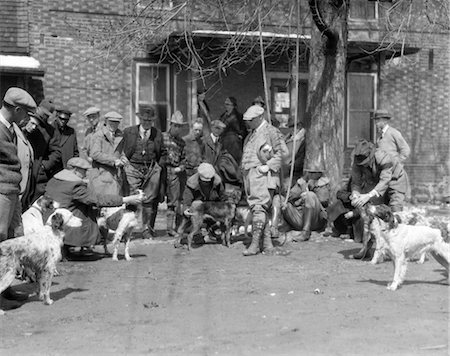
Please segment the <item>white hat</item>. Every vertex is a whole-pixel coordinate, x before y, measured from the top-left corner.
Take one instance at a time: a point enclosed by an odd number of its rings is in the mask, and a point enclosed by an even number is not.
[[[243,116],[243,120],[249,121],[264,114],[265,109],[258,105],[251,105],[244,114]]]

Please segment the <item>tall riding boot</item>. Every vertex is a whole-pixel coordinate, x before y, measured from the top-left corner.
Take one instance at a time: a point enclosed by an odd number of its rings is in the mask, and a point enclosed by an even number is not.
[[[167,217],[166,215],[167,223],[167,232],[169,236],[175,236],[176,234],[176,232],[174,228],[175,216],[175,211],[169,209],[168,211],[167,209]]]
[[[272,237],[271,228],[268,223],[266,223],[263,234],[263,253],[269,253],[273,251],[274,247],[272,243]]]
[[[144,207],[143,210],[143,224],[145,227],[145,229],[142,234],[144,239],[150,239],[156,237],[156,234],[154,230],[154,224],[156,217],[156,213],[153,208],[154,207]]]
[[[243,255],[246,256],[250,256],[258,254],[260,251],[260,241],[263,230],[265,224],[263,223],[254,223],[252,227],[252,240],[250,245],[247,249],[243,251]]]
[[[307,207],[304,207],[303,212],[303,225],[302,234],[298,239],[297,237],[296,241],[307,241],[310,239],[311,235],[312,212],[312,209]]]
[[[360,251],[354,255],[353,256],[354,259],[364,259],[369,251],[373,244],[373,240],[371,235],[369,231],[368,232],[368,227],[364,226],[364,230],[362,238],[363,242],[362,240],[363,245]]]

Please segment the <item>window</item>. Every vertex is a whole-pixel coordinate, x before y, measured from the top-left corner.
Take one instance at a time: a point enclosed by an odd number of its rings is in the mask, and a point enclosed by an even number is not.
[[[373,20],[378,18],[378,1],[358,0],[352,0],[350,3],[350,18],[356,20]]]
[[[167,127],[167,121],[170,115],[171,110],[170,103],[170,94],[169,65],[159,65],[147,63],[136,63],[136,69],[135,110],[138,111],[141,106],[152,105],[156,107],[158,111],[159,119],[155,124],[155,126],[163,131],[165,131]]]
[[[288,73],[272,73],[268,73],[270,86],[271,104],[271,112],[272,118],[275,118],[279,122],[281,127],[287,127],[289,118],[294,116],[295,110],[292,104],[293,104],[294,87],[293,86],[294,82]],[[304,115],[305,117],[308,89],[308,82],[306,78],[307,74],[299,73],[300,77],[299,79],[298,108],[298,116],[300,122],[304,122]]]
[[[374,134],[373,126],[370,119],[372,111],[376,109],[375,105],[376,101],[376,75],[372,73],[348,73],[347,80],[347,110],[346,133],[346,137],[347,147],[353,147],[359,139],[365,139],[371,141]]]

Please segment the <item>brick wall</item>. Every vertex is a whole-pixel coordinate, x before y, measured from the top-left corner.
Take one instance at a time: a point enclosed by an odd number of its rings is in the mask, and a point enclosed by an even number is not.
[[[400,130],[411,147],[411,155],[407,162],[406,166],[413,187],[421,187],[425,185],[438,185],[450,175],[450,56],[448,35],[418,35],[411,44],[421,48],[417,54],[400,59],[387,62],[383,69],[381,78],[382,88],[381,105],[389,110],[393,116],[392,125]]]

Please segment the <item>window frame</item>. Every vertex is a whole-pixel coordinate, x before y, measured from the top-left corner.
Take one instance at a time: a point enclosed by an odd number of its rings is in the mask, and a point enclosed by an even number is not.
[[[379,2],[377,1],[370,1],[366,0],[364,3],[369,3],[374,5],[374,18],[366,18],[352,17],[351,14],[351,10],[349,10],[348,15],[349,20],[352,21],[358,22],[373,21],[378,21],[379,19]],[[361,3],[363,3],[364,2],[362,0]]]
[[[377,73],[363,72],[348,72],[346,80],[346,111],[344,139],[346,149],[347,148],[354,148],[356,144],[351,144],[350,141],[350,97],[349,80],[348,76],[352,75],[363,76],[369,76],[373,77],[373,107],[371,111],[377,110],[378,97],[378,93],[377,89],[378,85],[378,77]],[[375,131],[374,124],[372,121],[369,126],[370,130],[369,136],[372,142],[375,140]]]

